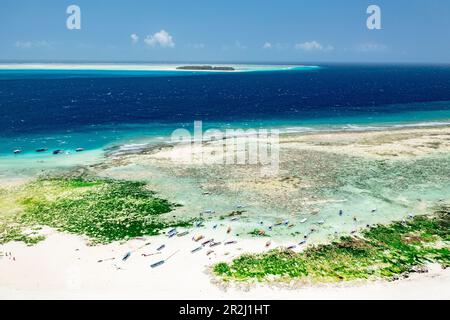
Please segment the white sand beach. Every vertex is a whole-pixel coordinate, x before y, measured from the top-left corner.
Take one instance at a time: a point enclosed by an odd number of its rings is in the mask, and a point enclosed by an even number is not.
[[[144,240],[133,240],[124,244],[90,247],[79,237],[57,233],[51,234],[47,240],[33,247],[27,247],[22,244],[12,243],[0,247],[2,252],[11,252],[11,257],[0,257],[0,299],[241,299],[428,299],[450,299],[450,269],[442,270],[437,265],[429,266],[429,272],[421,274],[412,274],[409,278],[390,282],[384,281],[334,284],[330,285],[268,285],[262,284],[225,286],[214,282],[208,272],[208,266],[213,262],[226,260],[243,252],[261,251],[265,249],[263,240],[240,241],[234,245],[216,247],[213,253],[207,256],[208,246],[195,253],[189,252],[200,245],[190,238],[198,232],[192,231],[190,235],[179,238],[154,237]],[[137,251],[133,252],[125,263],[120,260],[128,252],[140,247],[147,242],[151,244]],[[176,252],[165,264],[151,269],[151,264],[166,258]],[[142,254],[154,253],[161,244],[167,245],[158,255],[143,257]],[[219,235],[211,233],[204,238],[215,237],[219,240]],[[96,262],[100,259],[116,258],[115,260]],[[224,231],[216,232],[223,235]]]
[[[240,72],[263,71],[270,71],[309,68],[318,68],[317,66],[289,65],[258,65],[254,64],[250,65],[240,64],[200,64],[196,63],[162,64],[151,64],[101,63],[35,63],[12,63],[8,64],[4,63],[0,63],[0,70],[69,70],[112,71],[167,71],[188,72],[192,72],[192,70],[177,69],[177,67],[189,65],[190,66],[198,66],[211,65],[217,67],[231,67],[235,70],[227,71],[228,72]],[[201,72],[225,72],[220,70],[201,70]]]

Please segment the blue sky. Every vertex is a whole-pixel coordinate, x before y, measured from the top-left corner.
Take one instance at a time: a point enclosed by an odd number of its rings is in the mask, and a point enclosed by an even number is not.
[[[0,59],[34,60],[161,61],[178,61],[317,62],[450,62],[450,0],[371,0],[347,0],[343,1],[329,0],[276,0],[129,0],[125,1],[87,0],[2,0],[0,4]],[[366,26],[367,8],[371,4],[379,5],[382,13],[382,30],[368,30]],[[66,25],[66,8],[73,3],[81,8],[81,30],[67,30]]]

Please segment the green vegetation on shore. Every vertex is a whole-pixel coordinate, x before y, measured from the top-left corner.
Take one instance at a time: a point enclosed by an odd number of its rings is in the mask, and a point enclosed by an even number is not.
[[[22,241],[28,244],[33,244],[43,239],[35,230],[41,226],[48,226],[58,230],[86,236],[90,238],[93,243],[107,243],[118,240],[122,240],[145,235],[156,235],[162,230],[170,227],[191,225],[191,221],[185,220],[176,220],[163,215],[172,211],[175,205],[163,199],[156,197],[154,193],[147,189],[145,182],[138,182],[95,178],[63,177],[38,180],[27,185],[22,189],[11,194],[3,193],[0,202],[13,201],[12,206],[21,209],[14,213],[0,217],[0,244],[12,241]]]
[[[233,280],[242,281],[254,279],[262,281],[270,278],[287,279],[297,279],[321,282],[349,281],[358,279],[389,278],[410,272],[426,263],[438,263],[445,267],[450,267],[450,207],[442,207],[432,216],[417,216],[406,222],[395,222],[389,225],[378,225],[363,231],[359,237],[344,237],[328,245],[311,246],[299,253],[287,250],[275,250],[261,254],[244,255],[235,259],[230,263],[219,263],[213,266],[213,272],[225,280]]]

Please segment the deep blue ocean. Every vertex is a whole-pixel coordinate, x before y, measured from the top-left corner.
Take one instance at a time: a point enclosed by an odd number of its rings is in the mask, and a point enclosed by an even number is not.
[[[431,122],[450,122],[450,66],[388,65],[323,65],[316,69],[255,72],[221,73],[99,71],[72,71],[0,70],[0,154],[9,154],[16,149],[32,152],[40,147],[74,149],[78,147],[99,148],[108,144],[140,136],[162,136],[181,126],[190,126],[196,120],[202,120],[205,126],[277,126],[301,129],[353,126],[402,125]]]

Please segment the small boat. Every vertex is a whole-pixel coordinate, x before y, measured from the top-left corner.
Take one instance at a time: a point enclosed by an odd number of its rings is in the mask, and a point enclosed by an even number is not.
[[[177,237],[182,237],[187,235],[190,233],[188,231],[184,231],[184,232],[177,234]]]
[[[272,231],[273,229],[272,225],[271,227],[270,225],[268,228],[269,231]]]
[[[293,224],[291,224],[287,226],[289,227],[287,228],[292,228],[296,225]]]
[[[228,235],[231,231],[231,227],[228,227],[227,231]]]
[[[158,250],[156,251],[160,251],[165,248],[165,245],[164,244],[162,245],[156,249]]]
[[[199,221],[195,223],[195,227],[202,227],[203,225],[203,221]]]
[[[96,261],[99,263],[101,263],[107,261],[115,260],[115,258],[113,257],[111,258],[103,259]]]
[[[54,156],[55,155],[56,155],[64,153],[64,150],[57,149],[59,150],[56,150],[52,152]]]
[[[206,255],[208,256],[213,253],[215,252],[213,250],[209,250]]]
[[[301,240],[303,241],[300,241],[298,245],[304,245],[306,242],[306,240]]]
[[[342,216],[343,214],[343,210],[339,210],[339,215]]]
[[[287,250],[292,250],[296,248],[296,245],[292,245],[292,246],[287,247]]]
[[[287,226],[289,225],[289,220],[286,220],[282,223]]]
[[[221,244],[221,242],[212,242],[210,245],[210,247],[215,247]]]
[[[414,215],[413,214],[409,214],[408,217],[409,219],[413,219],[414,217]]]
[[[202,243],[202,246],[206,246],[206,245],[211,243],[214,242],[214,239],[209,239],[211,240],[208,240]]]
[[[213,229],[215,229],[219,226],[217,224],[213,226]]]
[[[162,260],[160,261],[159,261],[151,265],[151,268],[154,268],[159,266],[165,263],[165,262],[166,261]]]
[[[301,220],[300,223],[305,223],[308,219],[309,218],[305,218]]]
[[[373,208],[371,212],[374,213],[378,210],[375,208],[374,210]]]
[[[143,257],[147,257],[155,255],[161,254],[161,252],[158,252],[154,253],[147,253],[149,254],[142,253],[141,256]]]
[[[22,150],[18,149],[17,149],[13,151],[14,154],[18,154],[22,153]]]
[[[326,222],[323,220],[321,220],[317,222],[318,225],[322,225]]]
[[[227,241],[229,242],[225,242],[224,245],[228,245],[235,244],[238,242],[236,241]]]
[[[232,218],[231,221],[233,222],[239,220],[239,218],[235,217],[236,218]]]
[[[197,242],[203,239],[205,237],[203,235],[200,235],[193,237],[193,239],[196,243]]]
[[[78,152],[82,152],[86,150],[83,148],[78,148],[74,151]]]
[[[270,240],[266,242],[265,246],[268,247],[271,245],[271,241]]]
[[[175,228],[170,230],[169,230],[167,234],[168,237],[170,238],[174,236],[178,233],[176,229]]]
[[[36,149],[36,152],[40,153],[45,152],[49,149],[47,148],[38,148],[40,149]]]
[[[122,259],[122,261],[125,261],[131,256],[131,252],[127,252]]]
[[[192,250],[191,253],[194,253],[200,251],[203,247],[204,246],[199,246],[201,247],[198,247]]]

